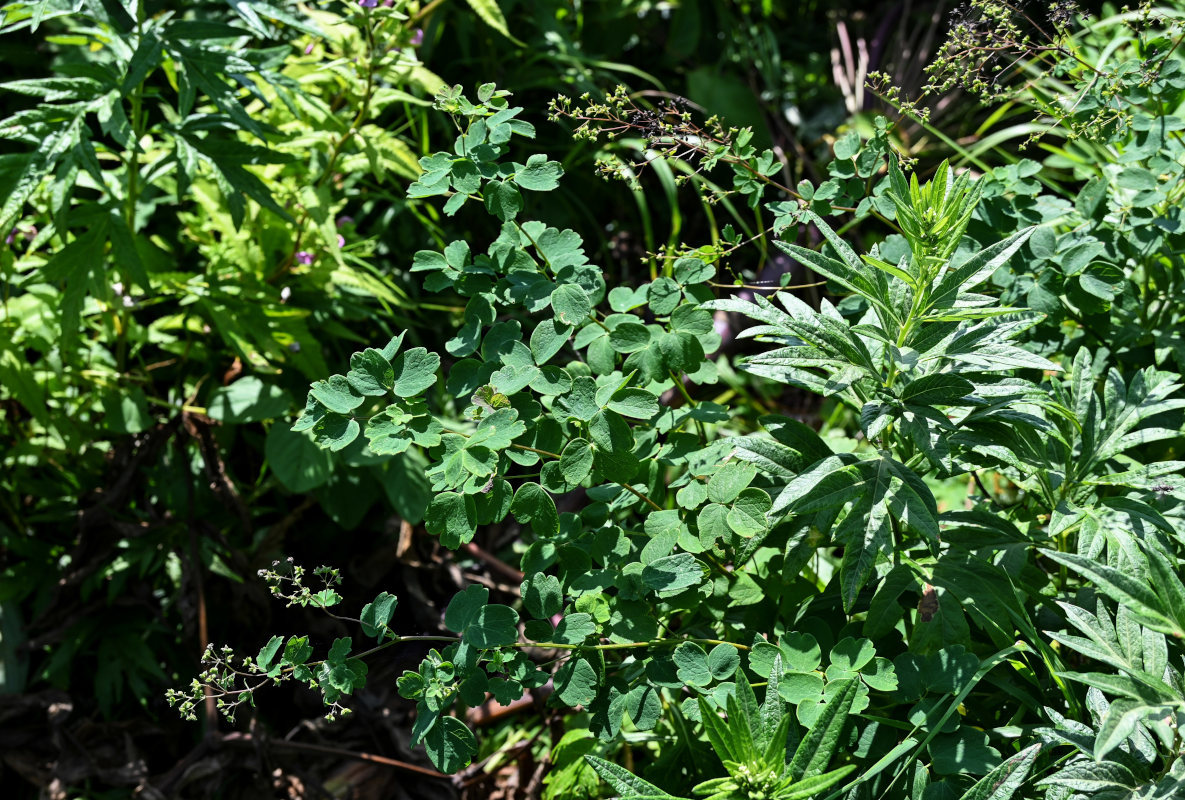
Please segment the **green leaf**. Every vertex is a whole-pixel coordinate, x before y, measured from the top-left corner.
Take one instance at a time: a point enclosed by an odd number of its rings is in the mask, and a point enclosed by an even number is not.
[[[537,483],[526,482],[516,491],[509,510],[520,523],[530,523],[533,531],[540,536],[553,536],[559,532],[559,518],[554,499]]]
[[[756,739],[758,746],[764,748],[770,741],[786,716],[785,711],[785,706],[779,693],[779,687],[783,666],[780,652],[774,655],[769,671],[765,697],[758,713],[758,725],[760,732]]]
[[[392,389],[397,396],[406,398],[418,395],[435,384],[437,371],[440,365],[440,356],[435,353],[429,353],[425,348],[417,347],[398,355],[392,363],[393,380]]]
[[[740,492],[727,516],[727,522],[730,528],[740,536],[749,538],[768,530],[769,524],[766,516],[772,507],[772,500],[764,490],[753,488],[747,488]]]
[[[532,332],[530,340],[530,348],[536,364],[542,366],[559,352],[570,340],[573,330],[571,326],[564,324],[556,319],[545,319],[538,324]]]
[[[278,653],[283,642],[283,636],[274,635],[259,652],[256,659],[256,664],[262,672],[268,672],[272,661]]]
[[[636,322],[622,322],[616,326],[609,335],[610,344],[618,353],[631,353],[645,349],[649,345],[651,338],[651,333],[649,328],[643,324]]]
[[[704,580],[705,568],[690,553],[680,553],[659,558],[642,569],[642,583],[661,594],[673,594],[699,584]]]
[[[995,749],[989,746],[989,739],[986,733],[972,728],[964,727],[952,733],[938,735],[929,743],[929,751],[935,772],[942,774],[951,774],[966,773],[976,775],[985,774],[999,764],[1000,755]]]
[[[573,417],[584,422],[590,422],[598,412],[600,408],[596,401],[596,383],[593,378],[586,376],[574,378],[571,392],[565,400],[565,404]]]
[[[393,388],[395,379],[392,365],[380,350],[368,348],[363,351],[355,353],[351,356],[351,369],[346,376],[348,382],[355,391],[364,396],[383,396]]]
[[[577,657],[566,662],[555,673],[554,684],[556,688],[556,693],[562,702],[569,706],[587,705],[593,701],[596,696],[597,674],[592,665],[584,657]]]
[[[1090,761],[1081,761],[1062,768],[1059,772],[1038,782],[1036,786],[1064,786],[1074,791],[1089,796],[1096,793],[1107,792],[1109,796],[1114,792],[1120,792],[1114,796],[1129,797],[1140,787],[1141,781],[1136,778],[1128,767],[1115,761],[1094,762]]]
[[[991,770],[989,773],[963,794],[960,800],[1010,800],[1026,780],[1038,754],[1043,746],[1039,743],[1026,748]]]
[[[515,172],[514,180],[522,188],[533,191],[551,191],[558,187],[559,181],[563,174],[563,169],[561,163],[554,161],[549,161],[544,154],[532,154],[525,164],[514,163]]]
[[[824,790],[841,782],[850,774],[858,768],[855,764],[849,764],[826,773],[812,776],[796,782],[790,789],[776,794],[777,800],[803,800],[820,795]]]
[[[455,773],[468,765],[477,751],[476,738],[461,720],[450,716],[442,716],[423,738],[425,749],[434,766],[440,771],[446,773]]]
[[[686,642],[679,645],[672,654],[672,658],[677,669],[678,678],[685,683],[695,686],[706,686],[712,683],[713,677],[712,672],[708,664],[707,654],[699,644],[692,642]]]
[[[335,639],[327,655],[326,661],[331,664],[341,664],[346,662],[352,647],[352,637],[341,637]]]
[[[590,445],[585,439],[577,438],[570,441],[563,449],[559,463],[559,468],[566,483],[570,486],[579,486],[588,476],[593,468],[594,454]]]
[[[495,648],[514,644],[518,638],[517,624],[519,615],[510,606],[500,605],[484,605],[478,611],[464,631],[464,639],[479,649]]]
[[[597,773],[601,778],[620,794],[620,800],[682,800],[637,777],[622,767],[592,755],[585,755],[584,759]]]
[[[787,772],[797,781],[823,773],[839,745],[841,734],[856,696],[859,679],[849,678],[831,682],[832,696],[800,743],[787,767]]]
[[[736,671],[740,664],[740,658],[737,648],[729,644],[718,644],[707,656],[707,666],[713,678],[720,681],[727,680]]]
[[[562,591],[559,579],[555,576],[538,572],[522,584],[521,593],[528,612],[537,619],[548,619],[561,612],[563,605]]]
[[[1185,636],[1185,618],[1173,619],[1167,612],[1159,596],[1142,580],[1083,556],[1041,548],[1040,553],[1051,559],[1074,569],[1097,584],[1102,591],[1114,600],[1133,611],[1140,622],[1153,630],[1180,638]]]
[[[696,520],[701,545],[706,549],[711,547],[717,542],[729,536],[730,528],[728,522],[729,509],[721,505],[713,503],[705,506],[699,511]]]
[[[637,460],[633,453],[634,437],[631,428],[617,412],[605,409],[596,413],[589,422],[588,433],[596,449],[594,453],[595,463],[603,473],[618,481],[629,480],[636,470]]]
[[[720,467],[710,478],[707,486],[709,499],[713,502],[721,504],[728,504],[733,502],[744,488],[750,484],[756,475],[756,469],[749,465],[732,461]]]
[[[306,493],[326,483],[331,476],[332,462],[330,454],[320,448],[305,434],[293,431],[286,425],[275,424],[269,429],[265,445],[265,453],[269,467],[283,486],[293,493]]]
[[[298,666],[306,663],[311,656],[313,651],[313,647],[309,644],[307,636],[296,637],[294,636],[289,638],[285,646],[282,657],[282,664],[293,666]]]
[[[976,253],[943,276],[931,295],[930,302],[931,307],[944,308],[953,305],[960,291],[967,291],[986,280],[1012,257],[1033,233],[1036,227],[1029,227],[1018,232],[1005,240],[991,245]]]
[[[1134,732],[1138,723],[1151,716],[1163,716],[1170,711],[1171,706],[1151,706],[1142,701],[1125,698],[1119,698],[1112,701],[1103,717],[1095,742],[1093,755],[1096,760],[1102,760],[1114,749],[1124,743]]]
[[[966,396],[974,391],[974,386],[967,378],[947,373],[941,373],[924,376],[910,382],[902,391],[900,395],[901,402],[909,404],[931,406],[956,404]]]
[[[207,406],[207,413],[211,418],[227,424],[239,424],[277,418],[286,415],[292,405],[292,396],[285,390],[272,384],[266,384],[256,376],[247,376],[235,381],[228,386],[219,388],[212,394]]]
[[[717,274],[714,266],[705,263],[700,259],[691,257],[677,258],[672,266],[674,279],[680,284],[684,286],[701,283],[711,280]]]
[[[332,375],[326,380],[314,382],[310,388],[310,394],[330,411],[343,415],[348,415],[364,401],[363,397],[353,390],[345,376],[339,375]]]
[[[386,626],[390,620],[397,604],[397,597],[382,591],[374,600],[363,607],[360,617],[361,626],[364,634],[368,636],[382,638],[385,632]]]
[[[592,305],[585,290],[581,286],[571,283],[559,285],[551,294],[551,304],[560,323],[567,325],[575,325],[585,322],[592,312]]]
[[[317,446],[333,452],[340,451],[353,442],[361,432],[361,428],[358,422],[352,418],[334,413],[328,413],[319,420],[312,428],[315,442]]]
[[[506,20],[496,0],[467,0],[469,5],[477,15],[490,27],[514,43],[524,47],[525,44],[510,33]]]
[[[597,633],[597,626],[590,613],[570,613],[563,617],[556,628],[553,641],[558,643],[575,645],[582,644],[586,638]]]
[[[455,595],[446,608],[444,622],[447,629],[458,634],[463,633],[470,623],[474,620],[481,609],[488,603],[489,589],[476,584],[471,584],[463,591]]]
[[[513,183],[506,181],[490,181],[483,189],[484,200],[487,211],[505,222],[512,221],[523,208],[523,201],[519,190]]]
[[[679,285],[672,278],[661,277],[648,286],[647,298],[654,315],[665,316],[673,312],[680,301],[682,296],[682,291]]]
[[[860,671],[875,657],[875,647],[869,639],[855,639],[851,637],[846,637],[833,647],[829,657],[831,666],[850,672]]]
[[[626,695],[625,706],[626,713],[634,724],[637,729],[642,731],[653,730],[662,714],[662,702],[658,691],[655,687],[644,684],[638,684]]]
[[[477,528],[477,510],[473,497],[452,492],[443,492],[432,498],[425,513],[425,527],[429,533],[440,537],[442,544],[450,549],[457,549],[463,544],[472,540]]]
[[[659,410],[658,398],[650,392],[640,388],[625,388],[617,391],[612,395],[607,403],[607,408],[612,410],[623,416],[646,420],[651,419]]]

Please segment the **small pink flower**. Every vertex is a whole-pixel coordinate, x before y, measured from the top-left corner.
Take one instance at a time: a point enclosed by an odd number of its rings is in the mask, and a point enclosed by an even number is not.
[[[337,241],[339,249],[343,248],[345,245],[345,237],[339,234],[337,238]]]
[[[14,241],[16,232],[13,228],[6,237],[5,242],[8,245],[12,245]]]
[[[309,55],[314,51],[315,42],[310,42],[306,47],[304,51],[304,55]]]
[[[314,257],[310,252],[302,250],[296,253],[296,261],[300,264],[306,266],[313,264]]]
[[[423,29],[417,28],[414,33],[410,41],[410,46],[417,47],[422,44],[424,37]]]

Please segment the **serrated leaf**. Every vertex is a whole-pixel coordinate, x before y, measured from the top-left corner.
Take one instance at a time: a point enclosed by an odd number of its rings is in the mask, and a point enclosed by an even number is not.
[[[1045,786],[1049,785],[1064,786],[1077,792],[1090,793],[1118,790],[1131,793],[1141,784],[1126,766],[1114,761],[1097,762],[1081,761],[1062,768],[1059,772],[1038,782],[1036,786]]]
[[[620,766],[591,755],[585,755],[584,759],[597,773],[608,784],[621,795],[620,800],[682,800],[639,778]]]
[[[822,773],[838,748],[841,734],[856,696],[859,680],[852,678],[831,682],[832,696],[800,743],[787,767],[787,772],[797,781]]]
[[[930,406],[955,404],[974,391],[974,385],[964,377],[947,373],[940,373],[924,376],[912,381],[901,391],[900,398],[903,403]]]

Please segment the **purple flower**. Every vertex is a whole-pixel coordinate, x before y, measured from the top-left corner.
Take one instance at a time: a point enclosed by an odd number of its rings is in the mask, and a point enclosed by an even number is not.
[[[364,8],[375,8],[378,4],[378,0],[358,0],[359,5]]]
[[[336,219],[336,227],[340,229],[345,225],[354,223],[354,218],[349,216],[341,216]]]
[[[410,41],[410,46],[417,47],[422,44],[424,37],[423,29],[417,28],[414,33]]]
[[[5,242],[8,245],[12,245],[14,241],[16,232],[13,228],[6,237]]]
[[[304,55],[309,55],[314,51],[315,42],[310,42],[306,47],[304,51]]]
[[[313,264],[314,257],[310,252],[302,250],[296,253],[296,261],[300,264],[306,266]]]
[[[339,249],[343,248],[345,245],[345,237],[339,234],[337,238],[337,241]]]

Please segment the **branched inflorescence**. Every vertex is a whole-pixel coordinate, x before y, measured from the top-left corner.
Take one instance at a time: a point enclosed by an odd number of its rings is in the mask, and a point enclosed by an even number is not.
[[[551,102],[550,119],[557,121],[567,119],[578,123],[573,133],[576,139],[588,141],[609,140],[632,137],[643,140],[643,160],[635,162],[602,158],[597,167],[603,175],[624,180],[637,189],[639,175],[653,159],[683,160],[692,167],[691,173],[675,178],[678,183],[685,183],[721,164],[732,165],[740,175],[746,173],[764,182],[783,167],[771,154],[757,163],[750,163],[758,151],[749,143],[753,132],[726,127],[717,116],[708,117],[702,124],[695,122],[691,101],[679,96],[664,96],[655,108],[642,107],[621,85],[596,103],[587,92],[575,104],[571,98],[559,97]],[[733,192],[701,184],[708,202],[716,202]]]
[[[1109,65],[1099,61],[1094,50],[1084,44],[1083,37],[1092,32],[1080,26],[1084,14],[1073,0],[1040,3],[1027,0],[967,0],[952,12],[946,39],[926,71],[929,78],[919,98],[906,98],[887,73],[871,72],[867,86],[906,115],[927,122],[930,114],[925,100],[962,89],[986,104],[1023,96],[1047,117],[1052,126],[1030,135],[1029,144],[1055,125],[1070,137],[1104,141],[1128,131],[1141,104],[1175,76],[1163,70],[1180,41],[1180,23],[1158,19],[1147,1],[1121,22],[1125,36],[1132,35],[1140,44],[1140,57]],[[1159,39],[1173,43],[1159,47]],[[1152,35],[1154,25],[1164,29]]]

